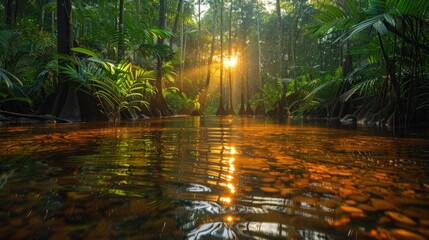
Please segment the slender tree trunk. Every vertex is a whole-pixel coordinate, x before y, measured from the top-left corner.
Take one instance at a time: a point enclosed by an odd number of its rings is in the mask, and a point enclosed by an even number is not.
[[[200,95],[199,99],[200,107],[204,112],[205,109],[206,102],[211,76],[211,70],[214,53],[215,49],[216,39],[216,25],[217,11],[215,11],[213,15],[213,16],[212,37],[210,55],[208,59],[206,80],[204,88]]]
[[[198,86],[200,86],[201,74],[201,54],[200,49],[201,27],[201,0],[198,0],[198,28],[197,45],[197,58],[198,76],[198,81],[197,79]]]
[[[16,24],[16,22],[18,14],[19,7],[20,3],[26,2],[21,0],[17,0],[15,1],[14,10],[12,24],[14,27]]]
[[[216,115],[226,115],[226,112],[224,107],[223,98],[223,69],[224,65],[223,48],[223,14],[224,2],[225,1],[221,0],[220,13],[220,90],[220,94],[218,110],[217,109]]]
[[[177,27],[180,15],[181,15],[183,8],[183,0],[179,0],[178,3],[177,10],[176,14],[172,31],[172,38],[171,36],[169,46],[172,47],[175,39],[175,35],[177,31]]]
[[[163,88],[162,84],[163,74],[163,59],[159,54],[157,57],[157,64],[156,68],[157,72],[157,75],[155,83],[156,93],[151,103],[151,107],[152,115],[157,116],[169,116],[173,114],[171,110],[169,109],[167,104],[163,95]],[[160,0],[159,19],[159,27],[164,30],[166,23],[166,4],[165,0]],[[160,37],[156,40],[158,45],[164,44],[164,39]]]
[[[118,62],[124,58],[125,52],[124,47],[125,49],[124,38],[124,0],[119,0],[119,15],[118,28],[119,32],[118,47]]]
[[[235,115],[234,109],[233,106],[233,100],[232,91],[233,93],[232,84],[232,68],[236,66],[229,66],[229,106],[227,112],[230,115]],[[232,0],[230,4],[229,23],[229,33],[228,54],[230,61],[232,57],[232,14],[233,6],[233,2]]]
[[[59,90],[52,110],[52,114],[61,118],[68,119],[74,121],[81,121],[81,117],[80,106],[78,99],[77,93],[78,89],[77,85],[73,82],[67,80],[65,76],[60,73],[58,77],[59,79]],[[57,50],[59,54],[64,55],[71,55],[71,49],[73,44],[72,33],[72,5],[71,0],[57,0],[57,17],[58,37]],[[60,62],[59,64],[65,64]]]
[[[56,27],[55,29],[55,13],[53,10],[51,13],[51,31],[54,36],[55,31]]]
[[[303,5],[299,0],[298,2],[298,9],[295,13],[296,15],[293,21],[292,25],[291,44],[291,54],[292,66],[295,67],[296,65],[296,58],[297,40],[299,35],[299,31],[298,27],[301,16],[302,6]],[[293,71],[292,77],[294,80],[294,91],[297,92],[297,86],[296,71]]]
[[[12,28],[13,22],[13,13],[14,9],[13,5],[14,1],[12,0],[4,0],[4,18],[5,26],[10,29]]]
[[[135,4],[136,13],[137,15],[140,14],[140,0],[134,0]]]
[[[280,78],[282,74],[282,47],[283,33],[282,20],[281,11],[281,7],[280,0],[276,0],[276,11],[277,17],[278,35],[278,56],[277,60],[278,62],[277,77]]]
[[[251,116],[253,116],[255,114],[252,108],[251,109],[250,98],[249,81],[248,72],[248,68],[245,69],[246,81],[246,115]]]
[[[257,22],[257,37],[258,45],[257,43],[258,49],[258,74],[257,78],[258,80],[259,94],[260,94],[259,98],[262,99],[263,99],[263,88],[264,84],[262,80],[261,74],[262,70],[262,55],[260,39],[260,32],[259,17],[258,15]],[[265,115],[265,107],[263,103],[261,101],[256,108],[255,113],[255,115]]]
[[[186,60],[187,44],[187,37],[188,35],[186,29],[184,29],[185,33],[184,34],[184,39],[182,55],[183,57],[182,62],[182,66],[181,75],[182,73],[181,80],[181,88],[183,91],[184,87],[184,83],[183,83],[185,68]],[[182,23],[182,24],[184,28],[184,19]]]
[[[39,31],[42,32],[43,32],[44,28],[45,18],[45,14],[46,12],[44,8],[43,7],[43,1],[39,0],[38,0],[38,4],[40,7],[40,22]]]
[[[241,81],[240,104],[240,108],[238,114],[240,116],[244,116],[246,113],[245,104],[244,93],[245,89],[245,85],[246,77],[244,73],[246,66],[246,56],[244,44],[245,44],[245,40],[243,38],[242,43],[242,51],[241,68],[241,72],[242,72],[241,77]]]
[[[57,15],[58,37],[58,41],[57,50],[59,54],[67,55],[71,55],[72,39],[72,27],[71,4],[71,0],[57,0]]]
[[[182,91],[183,91],[183,65],[184,41],[184,22],[182,21],[180,32],[180,48],[179,63],[179,67],[180,71],[179,76],[179,90]],[[172,45],[172,40],[171,38],[170,45]]]
[[[240,90],[240,108],[238,114],[240,116],[244,116],[246,112],[245,107],[244,99],[245,79],[245,75],[244,73],[246,65],[246,54],[245,50],[246,38],[246,32],[244,28],[244,14],[242,2],[241,0],[239,1],[239,5],[241,8],[240,14],[241,20],[241,39],[240,46],[242,55],[241,56],[240,66],[241,72],[241,78],[240,85],[241,83]]]

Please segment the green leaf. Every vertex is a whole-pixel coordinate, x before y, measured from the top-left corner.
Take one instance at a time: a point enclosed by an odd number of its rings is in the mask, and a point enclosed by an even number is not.
[[[76,47],[77,48],[72,48],[73,51],[76,52],[80,53],[85,54],[94,58],[99,58],[98,54],[88,49],[84,48]]]
[[[359,13],[353,0],[348,0],[346,1],[347,7],[349,10],[352,16],[357,17],[359,16]]]

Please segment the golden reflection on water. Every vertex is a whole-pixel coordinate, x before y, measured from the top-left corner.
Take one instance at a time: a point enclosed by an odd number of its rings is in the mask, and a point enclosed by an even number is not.
[[[179,119],[152,120],[144,123],[129,123],[121,125],[69,125],[5,128],[0,129],[1,144],[0,164],[0,238],[25,238],[35,233],[41,238],[142,238],[202,239],[206,238],[229,239],[239,238],[284,239],[360,239],[369,238],[380,239],[397,238],[420,239],[429,238],[429,210],[428,142],[423,139],[413,138],[398,139],[387,137],[366,135],[360,132],[305,126],[281,126],[255,119],[237,118],[185,118]]]

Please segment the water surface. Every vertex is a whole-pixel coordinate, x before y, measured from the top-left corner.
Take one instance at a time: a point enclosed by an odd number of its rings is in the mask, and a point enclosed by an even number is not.
[[[99,123],[54,124],[0,128],[0,239],[7,239],[371,239],[429,239],[429,140],[419,137],[395,138],[366,131],[301,125],[278,124],[266,119],[245,118],[183,117],[114,124]]]

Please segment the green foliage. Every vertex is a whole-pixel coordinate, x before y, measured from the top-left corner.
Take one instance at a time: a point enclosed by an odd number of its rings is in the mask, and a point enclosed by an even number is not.
[[[31,104],[31,99],[27,97],[23,91],[21,90],[22,85],[21,81],[15,76],[6,70],[1,68],[0,69],[0,103],[15,101],[25,102],[26,103]]]
[[[5,30],[1,30],[0,33],[0,103],[15,101],[25,102],[31,105],[31,101],[25,94],[22,89],[23,84],[21,80],[11,72],[5,68],[13,68],[9,65],[11,65],[13,58],[15,58],[17,53],[17,35],[11,31]]]
[[[332,103],[334,99],[336,90],[338,87],[342,77],[342,72],[341,68],[338,68],[333,75],[325,72],[320,72],[310,68],[303,68],[301,72],[304,73],[289,84],[288,97],[291,101],[289,108],[293,115],[301,116],[312,111],[328,108],[330,103]]]
[[[166,88],[164,92],[164,96],[166,100],[169,104],[170,109],[174,112],[180,114],[191,114],[192,111],[196,108],[195,104],[195,100],[190,97],[185,93],[184,92],[180,92],[178,88],[172,87],[168,87],[170,88]]]
[[[380,110],[386,106],[391,106],[390,112],[394,112],[407,121],[412,118],[416,110],[423,109],[427,106],[424,100],[428,95],[426,86],[428,81],[427,74],[427,55],[423,52],[429,49],[427,42],[429,2],[424,0],[413,1],[401,0],[377,0],[361,1],[347,0],[345,6],[325,5],[319,14],[313,16],[320,21],[311,31],[316,35],[329,35],[334,31],[341,32],[341,39],[351,48],[347,49],[356,59],[363,59],[354,64],[354,69],[347,79],[350,87],[338,98],[342,101],[358,100],[368,98],[375,99],[379,98],[383,100],[378,102]]]
[[[68,77],[68,80],[75,81],[84,89],[97,98],[104,113],[108,119],[119,120],[122,112],[129,112],[130,114],[134,111],[140,111],[142,107],[148,104],[147,98],[153,95],[154,91],[151,82],[154,78],[154,71],[148,71],[125,61],[115,64],[103,59],[99,58],[98,54],[87,49],[81,48],[74,48],[73,51],[90,56],[86,58],[58,56],[59,60],[66,60],[70,63],[58,65],[60,72]]]
[[[264,84],[259,94],[254,95],[252,99],[251,100],[251,104],[254,109],[259,105],[263,105],[265,109],[269,109],[273,108],[276,103],[280,100],[282,86],[280,81],[276,78],[266,73],[265,73],[263,77],[265,83]]]

